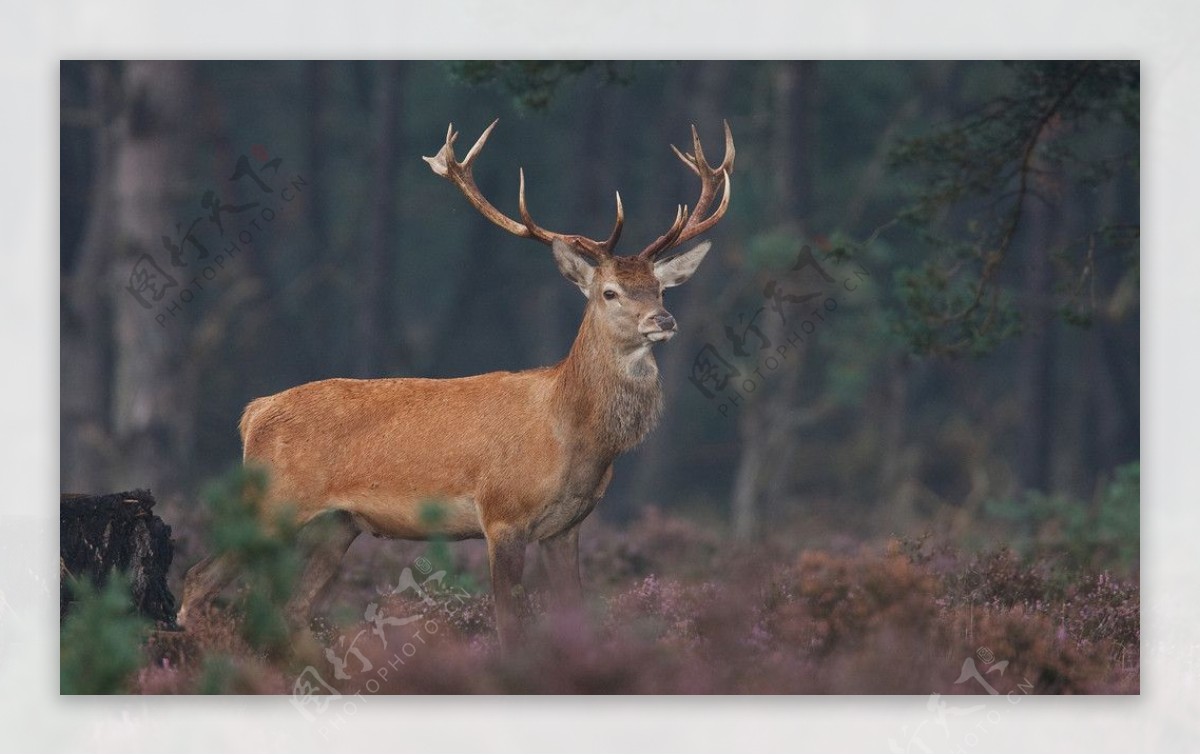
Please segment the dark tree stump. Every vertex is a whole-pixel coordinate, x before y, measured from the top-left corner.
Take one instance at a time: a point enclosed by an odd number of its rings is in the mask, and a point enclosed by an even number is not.
[[[114,569],[124,572],[131,582],[133,604],[144,615],[165,627],[175,628],[175,600],[167,585],[167,574],[173,555],[171,528],[152,512],[155,501],[149,490],[104,495],[62,494],[60,505],[60,618],[65,617],[73,600],[66,577],[70,575],[80,579],[86,575],[97,586],[103,586]]]

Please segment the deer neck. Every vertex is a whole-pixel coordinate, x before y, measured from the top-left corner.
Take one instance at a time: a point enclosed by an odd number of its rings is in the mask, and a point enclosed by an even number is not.
[[[573,432],[574,444],[579,450],[596,453],[609,459],[637,445],[657,423],[662,409],[661,387],[657,365],[648,342],[634,346],[620,343],[610,335],[589,305],[569,355],[558,365],[555,389],[556,408],[560,418]]]

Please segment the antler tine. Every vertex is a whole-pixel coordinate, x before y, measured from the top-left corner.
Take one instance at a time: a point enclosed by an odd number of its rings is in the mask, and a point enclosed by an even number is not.
[[[725,137],[725,156],[719,169],[726,173],[731,174],[733,169],[736,151],[731,131],[727,120],[723,120],[724,133]]]
[[[639,257],[653,258],[657,254],[697,236],[715,226],[727,211],[731,194],[731,182],[730,178],[736,153],[729,123],[724,121],[725,141],[725,155],[720,165],[715,168],[707,163],[696,127],[692,126],[693,153],[684,153],[671,144],[672,151],[701,181],[701,190],[693,211],[685,216],[685,221],[679,228],[673,225],[671,230],[640,253]],[[723,188],[722,199],[714,212],[706,218],[706,214],[719,186]]]
[[[637,255],[639,258],[652,259],[659,253],[671,247],[675,244],[688,219],[689,215],[685,205],[677,205],[677,212],[674,222],[667,232],[656,240]]]
[[[449,125],[444,144],[433,157],[422,157],[436,174],[446,179],[456,186],[472,206],[491,222],[510,233],[522,237],[530,237],[530,232],[525,226],[506,216],[491,204],[482,194],[475,183],[472,173],[472,164],[497,122],[493,122],[484,132],[469,152],[466,159],[460,163],[455,157],[453,145],[459,134]]]
[[[703,165],[707,166],[707,162],[704,155],[700,139],[695,124],[691,124],[691,130],[693,145],[693,158],[697,166]]]
[[[522,220],[532,237],[548,245],[552,244],[556,238],[561,239],[571,244],[574,248],[598,261],[610,255],[611,249],[606,242],[598,242],[589,238],[571,234],[562,234],[546,230],[536,224],[528,210],[525,192],[525,181],[523,167],[519,171],[519,188],[518,207]],[[617,225],[614,229],[614,233],[618,238],[623,224],[623,210],[620,206],[620,200],[618,194],[618,218]]]
[[[718,178],[727,184],[728,174],[732,171],[733,161],[736,154],[733,144],[732,135],[727,121],[723,121],[726,148],[725,155],[720,165],[715,168],[709,164],[705,158],[695,126],[692,126],[693,143],[695,152],[688,156],[702,182],[701,197],[697,201],[691,224],[698,225],[716,194]],[[697,234],[686,228],[686,234],[680,241],[686,240]]]
[[[528,211],[525,195],[525,185],[523,168],[520,173],[519,210],[523,222],[519,222],[502,213],[484,197],[475,182],[472,173],[472,166],[498,123],[497,118],[481,134],[461,162],[456,159],[453,146],[459,134],[455,131],[452,122],[448,127],[444,144],[434,156],[421,158],[429,164],[434,173],[448,180],[460,190],[472,206],[491,222],[510,233],[523,238],[532,238],[549,246],[556,239],[563,239],[584,253],[598,259],[609,256],[620,234],[624,219],[623,208],[618,194],[617,223],[607,242],[600,242],[581,236],[561,234],[544,229],[536,224]]]
[[[727,211],[731,195],[731,181],[728,173],[722,169],[720,176],[724,185],[722,198],[716,210],[706,219],[696,222],[689,222],[688,227],[682,230],[676,243],[681,243],[700,235],[716,225]],[[691,220],[694,221],[699,215],[694,213]]]
[[[670,147],[676,156],[692,171],[698,175],[700,175],[700,171],[693,156],[682,152],[672,144]]]
[[[482,149],[490,135],[498,123],[499,119],[497,118],[485,129],[475,143],[468,152],[461,164],[465,167],[469,167]]]
[[[552,243],[553,239],[552,235],[540,228],[534,221],[528,210],[527,206],[525,190],[525,178],[522,166],[519,170],[519,186],[518,209],[523,222],[533,237],[544,243]]]
[[[605,250],[612,252],[622,233],[624,220],[624,214],[623,205],[619,191],[615,192],[616,200],[616,218],[614,227],[609,237],[602,245]]]

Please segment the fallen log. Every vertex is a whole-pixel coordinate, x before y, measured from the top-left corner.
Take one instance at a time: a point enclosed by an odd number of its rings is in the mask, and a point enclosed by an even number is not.
[[[98,587],[103,586],[114,569],[123,572],[130,581],[133,602],[138,611],[164,628],[175,628],[175,600],[167,585],[167,573],[173,557],[172,529],[153,513],[154,499],[148,490],[103,495],[62,494],[60,502],[60,619],[66,616],[73,600],[68,577],[88,578]]]

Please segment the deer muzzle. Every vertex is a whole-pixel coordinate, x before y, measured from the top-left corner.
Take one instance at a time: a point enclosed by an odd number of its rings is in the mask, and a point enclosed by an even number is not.
[[[663,309],[650,315],[643,322],[643,326],[639,329],[647,339],[653,341],[666,341],[673,337],[677,330],[677,324],[672,315]]]

